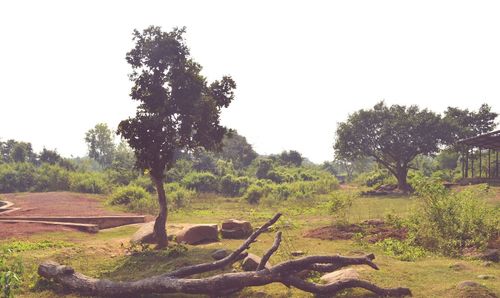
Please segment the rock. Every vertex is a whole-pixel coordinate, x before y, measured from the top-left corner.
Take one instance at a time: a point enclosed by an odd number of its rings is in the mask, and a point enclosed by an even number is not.
[[[464,289],[470,287],[480,287],[482,286],[478,283],[473,281],[461,281],[463,282],[459,282],[456,287],[458,288],[456,289]]]
[[[487,250],[483,252],[480,256],[480,258],[487,261],[498,262],[499,262],[500,258],[500,256],[499,249],[487,249]]]
[[[250,223],[251,222],[233,219],[223,221],[221,229],[222,237],[228,239],[240,239],[248,237],[252,233],[253,229]]]
[[[491,275],[478,275],[477,278],[485,280],[488,280],[495,279],[495,276]]]
[[[306,255],[304,254],[306,253],[300,250],[296,250],[298,251],[293,251],[292,250],[291,255],[295,257],[300,256]]]
[[[493,262],[489,261],[486,261],[481,264],[485,267],[489,267],[492,266]]]
[[[176,241],[179,243],[185,243],[190,245],[204,243],[209,242],[218,241],[218,228],[216,224],[200,224],[198,225],[194,225],[186,227],[179,232],[176,237]]]
[[[457,263],[450,265],[449,268],[455,271],[459,271],[467,269],[467,266],[461,263]]]
[[[133,243],[153,243],[155,242],[154,235],[154,221],[143,224],[142,224],[138,231],[134,233],[130,241]]]
[[[320,279],[320,281],[324,283],[329,284],[345,279],[359,279],[360,277],[358,273],[355,269],[350,268],[336,271],[323,275]]]
[[[249,253],[247,257],[243,260],[242,265],[243,270],[246,271],[255,271],[260,263],[262,259],[259,256]],[[266,269],[270,269],[271,267],[270,263],[268,261],[265,266]]]
[[[229,255],[229,251],[228,251],[224,249],[221,249],[214,251],[211,256],[213,257],[212,258],[216,260],[220,260],[224,258]]]

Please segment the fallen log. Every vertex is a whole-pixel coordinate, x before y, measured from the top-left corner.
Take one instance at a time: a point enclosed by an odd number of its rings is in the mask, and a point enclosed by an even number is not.
[[[187,278],[193,275],[212,271],[224,268],[246,257],[246,251],[259,235],[268,230],[279,218],[282,214],[277,214],[252,234],[247,239],[238,249],[223,259],[213,262],[184,267],[168,273],[130,282],[119,282],[102,279],[95,279],[74,271],[71,267],[61,265],[50,261],[40,264],[38,270],[39,275],[62,285],[66,288],[84,295],[132,297],[142,294],[168,293],[204,294],[212,296],[218,296],[241,290],[247,287],[261,286],[273,283],[279,283],[297,288],[310,293],[332,295],[347,288],[362,288],[381,296],[390,296],[394,297],[411,296],[411,291],[407,288],[382,288],[367,281],[356,279],[342,279],[336,282],[328,284],[318,284],[306,281],[300,278],[298,273],[308,270],[322,272],[331,272],[347,266],[356,265],[367,265],[378,271],[379,268],[373,263],[374,255],[370,254],[362,257],[347,257],[338,255],[322,256],[308,256],[283,262],[269,268],[264,266],[273,253],[277,251],[281,242],[281,232],[277,233],[274,243],[264,256],[256,271],[244,272],[225,273],[203,278]]]

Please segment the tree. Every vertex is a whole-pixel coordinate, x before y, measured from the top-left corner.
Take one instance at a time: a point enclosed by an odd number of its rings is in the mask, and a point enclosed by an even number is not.
[[[56,150],[49,150],[45,148],[44,147],[42,151],[39,155],[39,158],[38,158],[41,163],[48,163],[53,165],[61,161],[62,159],[61,157]]]
[[[299,167],[302,165],[303,159],[302,155],[297,151],[293,150],[289,150],[291,151],[283,151],[279,156],[279,160],[282,165],[289,166],[294,166]]]
[[[190,150],[200,147],[210,150],[220,149],[222,139],[228,130],[220,124],[220,113],[222,108],[228,107],[234,98],[233,89],[237,87],[231,77],[227,76],[208,85],[206,78],[201,75],[202,66],[192,60],[183,36],[186,28],[175,28],[169,32],[163,32],[160,27],[152,26],[140,32],[134,29],[133,38],[136,46],[126,54],[126,59],[133,69],[129,79],[134,83],[130,96],[139,103],[135,117],[121,121],[117,131],[129,144],[135,153],[138,167],[148,171],[157,189],[160,210],[154,226],[155,238],[160,248],[168,244],[165,227],[167,218],[167,202],[163,184],[166,171],[174,165],[176,152],[181,149]]]
[[[444,119],[450,126],[452,134],[452,141],[455,142],[459,140],[472,137],[492,131],[496,127],[495,120],[497,118],[498,114],[491,111],[491,107],[487,104],[482,104],[477,112],[471,111],[454,107],[448,107],[444,114]]]
[[[252,162],[258,155],[253,149],[251,145],[247,141],[245,137],[240,135],[234,130],[224,136],[223,141],[222,151],[216,155],[225,160],[231,160],[236,170],[237,169],[240,170],[249,166]]]
[[[362,156],[374,158],[380,164],[389,170],[398,179],[398,188],[407,193],[410,189],[407,181],[407,173],[414,158],[420,154],[425,155],[432,154],[438,151],[441,144],[449,143],[450,136],[440,116],[426,109],[421,110],[416,106],[404,106],[398,105],[386,106],[384,102],[380,102],[369,110],[362,109],[350,115],[347,121],[339,124],[336,133],[336,141],[334,145],[335,153],[337,157],[349,160]]]
[[[88,146],[88,153],[89,157],[97,161],[102,167],[107,168],[112,164],[114,156],[115,150],[114,135],[112,130],[108,128],[107,124],[103,123],[97,123],[94,128],[87,131],[85,136],[85,140]]]

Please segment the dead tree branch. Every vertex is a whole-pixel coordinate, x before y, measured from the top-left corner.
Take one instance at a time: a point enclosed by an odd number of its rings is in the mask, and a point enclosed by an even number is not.
[[[184,267],[168,273],[131,282],[117,282],[108,280],[91,278],[74,271],[71,267],[60,265],[50,261],[41,264],[38,269],[39,275],[61,284],[71,290],[86,295],[109,296],[136,296],[140,294],[165,293],[205,294],[214,296],[239,290],[249,287],[266,285],[272,283],[280,283],[288,286],[292,286],[307,292],[319,294],[334,294],[347,288],[363,288],[382,296],[403,296],[412,295],[408,288],[381,288],[367,281],[356,279],[342,279],[336,282],[324,285],[308,282],[298,277],[297,273],[306,270],[322,272],[330,272],[346,266],[355,265],[367,265],[378,271],[378,266],[373,263],[374,255],[370,254],[362,257],[326,256],[308,256],[283,262],[268,269],[264,268],[269,259],[279,248],[281,241],[281,232],[277,233],[273,244],[264,255],[256,271],[218,274],[210,277],[202,278],[185,278],[192,275],[221,269],[238,261],[247,255],[246,251],[260,234],[268,230],[279,218],[282,214],[277,214],[252,234],[240,247],[227,257],[218,261],[196,265]]]

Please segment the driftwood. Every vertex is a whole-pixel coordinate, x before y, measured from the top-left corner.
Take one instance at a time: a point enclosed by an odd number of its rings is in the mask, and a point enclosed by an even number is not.
[[[224,268],[246,257],[246,251],[259,235],[268,230],[279,218],[282,214],[278,214],[257,230],[235,251],[223,259],[213,262],[184,267],[171,272],[131,282],[118,282],[101,279],[95,279],[76,272],[71,267],[60,265],[54,262],[46,262],[41,264],[38,269],[39,275],[61,284],[68,289],[85,295],[134,297],[140,294],[161,293],[177,293],[204,294],[212,296],[219,296],[238,291],[247,287],[260,286],[272,283],[279,283],[311,293],[332,295],[342,290],[350,288],[363,288],[381,296],[412,296],[409,288],[381,288],[367,281],[356,279],[342,279],[336,282],[328,284],[317,284],[301,279],[299,274],[305,270],[321,272],[331,272],[350,265],[367,265],[378,271],[378,266],[373,263],[374,255],[370,254],[362,257],[346,257],[338,255],[324,256],[308,256],[292,260],[286,261],[266,269],[265,265],[274,252],[278,249],[281,242],[281,232],[277,233],[273,244],[263,257],[256,271],[248,272],[225,273],[203,278],[186,278],[190,276]]]

